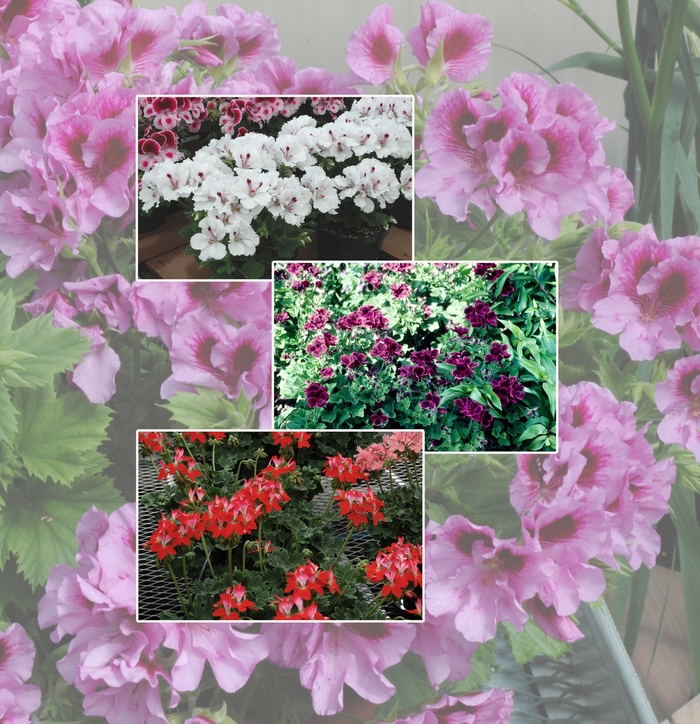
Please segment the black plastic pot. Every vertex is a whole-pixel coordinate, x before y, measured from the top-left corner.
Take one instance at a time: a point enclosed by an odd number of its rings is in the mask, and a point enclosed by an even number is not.
[[[400,195],[398,200],[392,205],[389,211],[396,220],[396,225],[398,228],[411,230],[413,226],[413,202]]]
[[[143,215],[139,215],[138,224],[138,229],[139,233],[149,232],[154,230],[161,226],[165,221],[167,217],[168,211],[165,205],[161,204],[161,205],[153,209],[152,213],[147,216]]]
[[[319,228],[316,233],[318,260],[357,261],[370,261],[378,259],[382,244],[389,232],[383,230],[378,234],[363,238],[348,237]]]

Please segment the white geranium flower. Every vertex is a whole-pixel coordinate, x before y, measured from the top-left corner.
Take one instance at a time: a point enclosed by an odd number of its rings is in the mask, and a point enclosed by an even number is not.
[[[199,257],[200,261],[207,261],[211,259],[219,260],[224,258],[226,254],[226,245],[221,242],[226,233],[223,222],[216,218],[208,216],[201,220],[199,224],[201,232],[193,235],[190,240],[190,244],[195,250],[200,252]]]
[[[243,208],[253,211],[255,209],[260,209],[268,206],[271,200],[270,189],[271,184],[275,183],[278,177],[277,173],[263,173],[259,171],[239,169],[235,178],[232,181],[230,191],[238,197]]]
[[[311,205],[312,193],[299,182],[295,177],[279,180],[283,183],[278,184],[273,194],[273,200],[268,208],[271,214],[277,218],[281,218],[286,222],[295,226],[300,226],[311,211]]]
[[[336,214],[340,201],[336,188],[333,182],[321,167],[315,166],[307,170],[301,180],[302,184],[312,192],[312,204],[319,212],[323,213]]]
[[[279,165],[292,166],[298,168],[317,163],[317,160],[309,154],[308,148],[294,136],[289,134],[280,134],[276,140],[275,145],[275,156]]]
[[[400,178],[401,190],[404,197],[410,201],[413,197],[413,170],[410,164],[403,167]]]
[[[250,256],[254,254],[260,240],[258,235],[250,224],[245,219],[238,217],[230,221],[226,226],[226,230],[229,236],[228,249],[231,255],[235,256],[240,255]]]

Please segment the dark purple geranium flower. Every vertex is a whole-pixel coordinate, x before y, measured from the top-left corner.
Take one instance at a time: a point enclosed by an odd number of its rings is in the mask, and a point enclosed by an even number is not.
[[[492,416],[484,406],[469,398],[457,399],[453,403],[463,417],[473,420],[480,424],[483,428],[488,428],[491,424],[493,420]]]
[[[491,346],[490,352],[485,355],[484,361],[488,363],[492,362],[496,362],[500,363],[503,359],[510,357],[507,344],[502,344],[494,341]]]
[[[388,416],[380,409],[370,415],[370,421],[374,427],[381,427],[387,424],[389,420]]]
[[[313,382],[308,384],[305,390],[308,407],[325,407],[329,400],[329,395],[325,387],[319,383]]]
[[[516,377],[502,375],[496,380],[491,380],[491,386],[503,405],[520,402],[524,398],[525,394],[523,385],[518,381]]]
[[[341,355],[340,360],[341,364],[348,369],[354,369],[362,366],[366,362],[367,358],[365,354],[358,352],[353,352],[349,355]]]
[[[377,339],[369,354],[389,362],[392,357],[397,357],[403,354],[403,347],[391,338],[384,337]]]
[[[424,399],[419,403],[420,407],[425,410],[431,410],[438,406],[440,400],[440,396],[435,393],[429,392],[425,395]]]
[[[489,305],[477,299],[474,304],[465,308],[464,313],[466,318],[474,328],[488,325],[493,326],[497,326],[498,322],[496,315],[491,309]]]

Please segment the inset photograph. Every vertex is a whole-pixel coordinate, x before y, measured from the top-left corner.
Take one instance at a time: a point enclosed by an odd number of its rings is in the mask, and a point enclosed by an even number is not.
[[[276,264],[273,290],[274,322],[275,426],[284,429],[331,428],[375,428],[424,429],[426,451],[479,452],[556,451],[557,370],[556,317],[557,262],[408,263]]]
[[[248,620],[281,621],[335,620],[340,621],[423,620],[422,591],[424,510],[423,431],[406,430],[378,432],[325,432],[138,431],[138,575],[137,620],[214,621]]]
[[[336,97],[322,96],[242,97],[138,96],[138,188],[137,257],[139,279],[270,279],[273,260],[409,260],[413,258],[413,97],[405,96]]]

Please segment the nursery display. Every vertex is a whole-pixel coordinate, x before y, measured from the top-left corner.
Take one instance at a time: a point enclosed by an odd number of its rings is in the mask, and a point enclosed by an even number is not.
[[[139,474],[139,536],[159,567],[168,571],[180,605],[175,611],[163,605],[163,583],[142,559],[139,568],[138,619],[215,620],[353,620],[422,619],[423,519],[422,486],[422,432],[406,431],[383,434],[183,432],[141,432],[138,436],[139,453],[151,461],[157,481],[147,468]],[[161,601],[158,616],[150,615],[142,600],[155,596]],[[362,447],[354,445],[361,437],[372,441]]]
[[[203,266],[211,267],[215,278],[269,278],[271,260],[288,259],[316,233],[319,258],[377,258],[381,242],[394,220],[391,210],[399,198],[412,199],[413,98],[385,96],[362,98],[322,97],[265,97],[246,98],[144,97],[139,100],[140,137],[138,142],[139,210],[149,215],[169,201],[184,204],[191,225],[180,231]],[[198,148],[190,158],[179,148],[176,130],[199,131]]]
[[[700,31],[697,3],[684,0],[640,0],[636,29],[626,0],[616,0],[617,22],[604,30],[579,1],[543,0],[547,14],[575,13],[610,51],[578,54],[560,62],[604,71],[628,83],[629,180],[605,161],[603,142],[614,123],[602,117],[592,99],[555,68],[544,69],[538,48],[499,49],[513,63],[498,83],[482,80],[493,41],[504,44],[487,19],[438,1],[346,6],[327,28],[329,43],[347,42],[348,73],[299,66],[285,54],[272,18],[229,4],[190,3],[181,11],[111,1],[30,0],[0,7],[0,719],[23,723],[312,724],[322,715],[331,722],[425,724],[456,719],[491,724],[543,716],[530,691],[496,674],[498,663],[536,672],[542,655],[552,664],[585,632],[597,650],[595,632],[582,626],[602,590],[613,594],[611,614],[633,652],[651,568],[660,549],[655,525],[666,511],[677,531],[687,622],[688,690],[700,693],[700,529],[693,513],[699,478],[697,117],[700,110],[692,33]],[[416,172],[415,256],[436,262],[472,261],[505,270],[497,281],[464,271],[480,294],[456,307],[430,301],[432,319],[415,310],[397,321],[415,326],[407,342],[381,321],[409,302],[402,286],[414,272],[391,271],[368,299],[369,279],[354,285],[354,297],[332,299],[324,307],[334,323],[350,317],[349,329],[331,328],[318,306],[306,310],[295,334],[309,337],[295,352],[295,398],[279,397],[278,417],[314,418],[366,408],[380,429],[332,434],[379,436],[401,415],[425,416],[426,449],[430,448],[430,425],[450,414],[462,440],[519,439],[547,455],[426,455],[425,620],[258,621],[268,595],[243,595],[243,551],[231,551],[205,533],[214,575],[195,536],[186,555],[188,595],[179,552],[159,554],[138,546],[134,431],[179,427],[205,431],[268,429],[272,424],[272,281],[207,283],[134,282],[139,179],[159,167],[192,168],[203,134],[227,135],[219,123],[223,111],[235,148],[247,140],[235,130],[236,109],[207,108],[211,98],[412,96]],[[137,561],[144,560],[170,586],[173,617],[137,620]],[[270,235],[238,242],[255,253],[230,261],[230,236],[213,220],[210,232],[191,219],[191,234],[209,235],[212,264],[240,264],[240,276],[262,275],[258,261]],[[364,379],[420,394],[380,413],[358,396],[342,409],[332,398]],[[242,535],[255,551],[246,558],[246,574],[265,574],[284,584],[266,534],[292,501],[279,502],[262,520],[263,546],[255,548],[257,528]],[[293,339],[285,319],[322,291],[326,276],[300,271],[298,289],[288,289],[290,310],[276,309],[278,342]],[[394,216],[393,191],[376,200],[366,191],[340,200],[338,217]],[[356,154],[337,162],[331,155],[306,168],[271,161],[258,173],[300,178],[362,164]],[[348,542],[336,565],[338,538],[310,577],[324,571],[323,594],[310,592],[321,610],[338,592],[327,592],[355,541]],[[160,114],[191,113],[171,127],[164,121],[137,144],[139,98],[156,99],[152,121]],[[254,224],[286,229],[287,240],[325,213],[310,201],[311,210],[299,227],[267,207],[256,213]],[[196,467],[202,473],[175,503],[178,509],[209,471],[220,472],[222,447],[209,446]],[[525,323],[507,324],[521,291],[484,297],[500,283],[524,287]],[[551,259],[557,260],[564,309],[552,329]],[[190,563],[224,588],[200,598]],[[241,466],[239,482],[256,478],[282,444],[271,443],[259,470]],[[332,113],[312,113],[272,119],[280,127],[305,115],[322,129]],[[560,384],[552,391],[550,334],[556,334]],[[382,539],[383,520],[366,515],[379,543],[378,552],[400,538]],[[206,162],[236,182],[235,164],[217,158]],[[359,554],[361,571],[378,577],[382,562]],[[558,397],[558,439],[553,438],[552,397]],[[257,121],[241,119],[250,137],[264,129]],[[359,339],[364,348],[338,349],[341,340]],[[317,476],[339,450],[324,450]],[[446,389],[462,390],[441,409]],[[196,606],[209,618],[186,620]],[[301,33],[286,52],[301,52]],[[492,2],[487,12],[494,18],[504,9]],[[606,673],[624,657],[606,659]]]
[[[481,263],[471,264],[424,264],[402,263],[322,265],[293,263],[275,266],[274,290],[275,404],[276,426],[293,428],[374,426],[425,429],[427,450],[479,451],[556,450],[556,276],[554,263]]]

